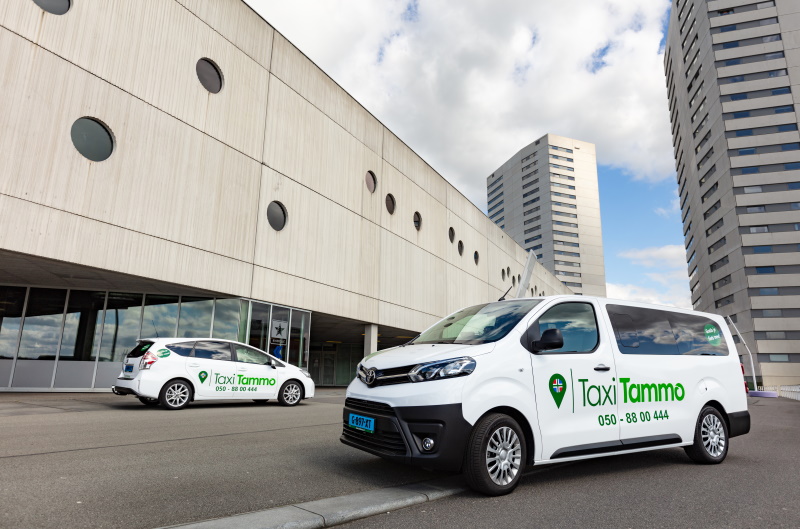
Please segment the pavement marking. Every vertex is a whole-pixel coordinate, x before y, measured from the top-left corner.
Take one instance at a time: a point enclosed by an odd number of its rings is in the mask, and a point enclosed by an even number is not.
[[[195,523],[183,524],[169,527],[189,529],[273,529],[281,528],[314,529],[333,526],[402,508],[439,499],[467,491],[460,477],[449,477],[441,479],[351,494],[332,498],[317,500]]]

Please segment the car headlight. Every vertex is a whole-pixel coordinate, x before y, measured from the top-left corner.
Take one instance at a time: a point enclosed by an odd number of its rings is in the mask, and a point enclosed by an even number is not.
[[[409,372],[408,376],[412,382],[419,382],[466,376],[472,373],[476,366],[475,360],[469,357],[458,358],[422,364],[416,366]]]
[[[311,378],[311,377],[310,373],[306,370],[304,369],[300,369],[301,373],[305,376],[309,378]]]

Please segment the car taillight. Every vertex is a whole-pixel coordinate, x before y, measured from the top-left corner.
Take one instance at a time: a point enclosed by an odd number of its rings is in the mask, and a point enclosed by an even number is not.
[[[147,351],[143,356],[140,362],[139,370],[149,369],[158,359],[158,358],[153,352]]]
[[[746,381],[744,383],[746,393],[749,394],[749,388]],[[743,363],[740,363],[740,366],[742,371],[743,377],[745,374],[745,372]]]

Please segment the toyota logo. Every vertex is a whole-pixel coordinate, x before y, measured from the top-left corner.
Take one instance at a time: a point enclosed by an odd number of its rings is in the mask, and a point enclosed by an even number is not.
[[[376,378],[376,373],[375,369],[370,369],[366,371],[365,379],[365,383],[369,386],[373,386],[375,382]]]

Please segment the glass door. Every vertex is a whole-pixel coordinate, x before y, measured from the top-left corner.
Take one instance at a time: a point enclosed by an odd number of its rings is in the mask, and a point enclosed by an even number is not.
[[[271,310],[271,305],[255,302],[251,302],[252,307],[251,312],[250,329],[248,339],[248,344],[263,351],[267,351],[269,339],[269,333]]]

